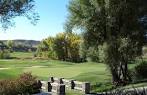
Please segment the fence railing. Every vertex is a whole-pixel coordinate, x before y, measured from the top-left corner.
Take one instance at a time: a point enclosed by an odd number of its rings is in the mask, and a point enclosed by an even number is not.
[[[89,94],[90,92],[90,83],[88,82],[81,82],[74,80],[70,80],[62,78],[58,78],[50,77],[48,81],[44,82],[46,81],[42,81],[42,89],[45,91],[56,93],[58,95],[65,95],[65,88],[71,89],[72,90],[76,90],[80,91],[84,94]]]

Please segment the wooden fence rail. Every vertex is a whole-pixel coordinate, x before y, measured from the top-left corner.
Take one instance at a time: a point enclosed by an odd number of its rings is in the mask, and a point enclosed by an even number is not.
[[[70,80],[62,78],[58,78],[50,77],[48,81],[44,82],[46,81],[42,81],[42,89],[45,91],[56,93],[58,95],[65,95],[65,88],[68,88],[69,89],[81,91],[83,94],[89,94],[90,92],[90,83],[88,82],[81,82],[73,80]]]

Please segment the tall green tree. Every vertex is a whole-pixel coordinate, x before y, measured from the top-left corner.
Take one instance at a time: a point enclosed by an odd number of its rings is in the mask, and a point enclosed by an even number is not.
[[[141,8],[139,4],[143,4],[144,3],[140,2],[142,0],[71,0],[68,7],[70,13],[68,19],[67,18],[66,29],[68,31],[72,31],[72,29],[76,27],[77,28],[84,30],[84,35],[83,37],[86,43],[90,46],[97,46],[101,45],[106,44],[105,55],[105,63],[109,66],[112,77],[113,83],[116,85],[123,85],[127,83],[131,79],[128,72],[128,65],[129,61],[134,60],[136,57],[141,55],[142,51],[142,47],[144,43],[144,37],[145,33],[144,30],[143,32],[138,19],[142,16],[141,13],[144,14],[145,10],[140,11]]]

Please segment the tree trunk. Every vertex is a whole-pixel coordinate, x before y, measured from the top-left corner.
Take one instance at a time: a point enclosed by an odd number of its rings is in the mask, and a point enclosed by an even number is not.
[[[107,65],[109,66],[111,71],[113,84],[116,86],[119,86],[126,85],[128,81],[130,78],[128,72],[128,60],[123,58],[125,57],[119,53],[121,52],[118,51],[119,45],[117,45],[117,42],[113,42],[115,43],[110,43],[106,44],[108,45],[106,53],[107,53],[106,60],[105,60]]]

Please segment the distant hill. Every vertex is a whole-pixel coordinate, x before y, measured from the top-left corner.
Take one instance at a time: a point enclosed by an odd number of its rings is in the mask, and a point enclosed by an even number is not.
[[[41,41],[31,40],[25,40],[20,39],[16,40],[11,40],[13,41],[15,45],[19,45],[33,47],[37,47],[37,46],[40,42]],[[9,40],[0,40],[5,43]]]

